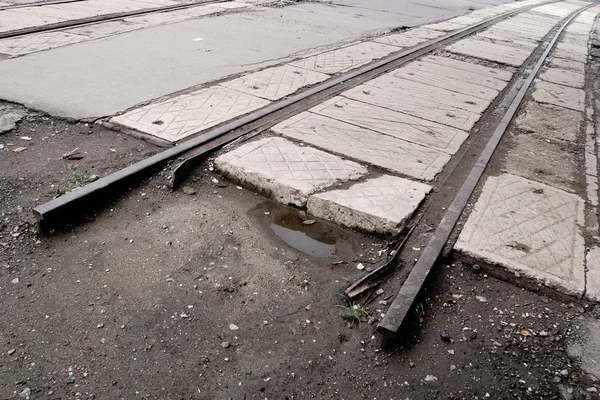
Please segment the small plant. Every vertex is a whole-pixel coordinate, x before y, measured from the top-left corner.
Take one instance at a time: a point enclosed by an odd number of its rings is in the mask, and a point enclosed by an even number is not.
[[[343,318],[348,321],[349,325],[353,326],[355,323],[359,325],[363,322],[367,322],[371,323],[372,319],[365,309],[361,307],[358,303],[354,302],[346,295],[342,293],[337,293],[338,296],[342,297],[345,301],[347,305],[338,305],[336,306],[342,308],[346,311],[342,315]]]
[[[81,173],[73,171],[66,181],[66,185],[59,189],[60,194],[65,194],[72,191],[77,188],[81,187],[90,181],[90,175],[88,171],[86,171]]]

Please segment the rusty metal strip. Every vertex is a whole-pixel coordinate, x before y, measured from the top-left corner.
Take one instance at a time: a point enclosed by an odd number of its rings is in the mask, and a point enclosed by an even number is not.
[[[516,114],[528,89],[543,65],[548,55],[552,50],[565,27],[578,15],[594,5],[594,3],[575,12],[565,19],[529,74],[489,140],[486,146],[439,224],[420,257],[412,269],[378,327],[381,332],[392,335],[397,333],[413,306],[422,287],[443,250],[457,222],[499,143],[512,120]]]

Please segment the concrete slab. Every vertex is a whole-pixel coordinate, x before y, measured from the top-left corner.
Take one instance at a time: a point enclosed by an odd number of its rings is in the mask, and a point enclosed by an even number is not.
[[[347,71],[368,63],[374,60],[382,58],[394,52],[400,51],[397,47],[374,42],[363,42],[339,49],[305,58],[292,63],[291,65],[298,67],[329,74],[333,74]]]
[[[490,78],[501,80],[507,82],[512,79],[512,72],[497,68],[492,68],[476,64],[470,62],[466,62],[447,57],[433,56],[426,56],[420,59],[422,61],[432,63],[439,65],[445,66],[467,72],[473,75],[476,80],[477,84],[484,86],[483,82]],[[491,86],[487,86],[492,88],[501,89]]]
[[[517,67],[521,66],[530,54],[530,52],[522,49],[496,44],[491,44],[486,42],[473,39],[464,39],[448,47],[447,50],[458,54],[462,54],[492,61]]]
[[[268,104],[270,102],[260,98],[217,86],[214,86],[171,98],[135,109],[111,119],[111,122],[173,142],[183,139],[193,134],[233,118],[250,112]]]
[[[145,101],[230,75],[274,65],[326,46],[330,47],[364,34],[386,31],[406,21],[417,21],[415,17],[406,17],[380,12],[356,16],[351,8],[315,3],[308,3],[280,8],[261,8],[256,12],[229,14],[143,29],[95,41],[90,41],[0,62],[0,93],[2,98],[42,110],[54,115],[75,118],[92,118],[111,115]],[[418,6],[430,18],[449,11]]]
[[[516,125],[525,132],[532,133],[543,138],[563,140],[571,142],[576,142],[583,120],[583,114],[577,111],[551,105],[534,102],[528,102],[524,110],[521,112],[516,120]]]
[[[581,296],[585,289],[585,279],[584,266],[585,250],[584,239],[580,232],[584,219],[584,201],[579,197],[561,190],[520,177],[508,174],[504,174],[500,176],[488,178],[481,194],[462,231],[455,246],[455,250],[481,261],[501,267],[571,295]]]
[[[423,180],[430,181],[441,171],[450,158],[448,154],[347,123],[320,115],[304,112],[278,124],[271,130],[286,137],[307,143],[316,147],[391,171]]]
[[[168,12],[148,14],[124,19],[125,22],[131,22],[140,24],[149,27],[163,24],[174,23],[196,18],[198,18],[217,13],[218,12],[222,12],[223,10],[218,8],[205,6],[197,6],[180,10]]]
[[[589,318],[585,318],[579,323],[583,329],[579,330],[578,336],[579,342],[574,342],[568,343],[567,350],[569,355],[575,359],[580,361],[579,365],[582,370],[589,374],[594,382],[600,380],[600,320]],[[595,251],[592,255],[588,254],[589,260],[598,260],[598,250],[595,248],[589,252]]]
[[[568,25],[566,29],[565,30],[566,33],[572,33],[576,34],[589,35],[593,26],[590,24],[577,23],[573,23],[569,25]]]
[[[580,74],[585,74],[585,63],[562,58],[553,57],[550,59],[549,66],[552,68],[558,68],[573,71]]]
[[[532,10],[536,12],[556,16],[562,18],[566,17],[573,12],[581,8],[581,5],[573,4],[566,2],[558,2],[560,3],[548,4],[536,7]]]
[[[467,132],[431,121],[426,120],[392,110],[349,99],[340,96],[331,99],[309,110],[310,112],[332,118],[378,132],[400,139],[450,154],[454,154],[468,136]]]
[[[514,31],[506,30],[504,29],[493,28],[482,31],[474,36],[479,40],[484,39],[490,39],[495,41],[499,41],[503,44],[514,43],[515,47],[526,48],[534,48],[538,43],[538,39],[530,36],[520,35],[516,35]]]
[[[587,61],[587,53],[579,53],[575,52],[567,51],[563,49],[558,49],[553,51],[553,57],[567,59],[580,62],[582,63],[586,63]]]
[[[294,67],[288,64],[282,66],[269,68],[256,72],[248,74],[236,79],[222,83],[221,86],[259,97],[271,100],[279,99],[293,93],[302,88],[328,79],[329,75],[305,69]]]
[[[600,247],[593,247],[588,252],[586,256],[587,286],[586,284],[586,298],[592,301],[600,302]],[[600,358],[598,358],[599,367],[598,370],[599,374],[597,375],[600,379]]]
[[[554,83],[566,86],[583,89],[585,77],[585,75],[583,74],[568,70],[556,68],[550,68],[540,74],[539,78],[545,81]]]
[[[80,35],[59,31],[51,32],[0,40],[0,53],[16,56],[32,53],[58,47],[64,46],[89,40],[87,37]]]
[[[475,113],[483,113],[489,105],[491,101],[436,87],[430,85],[399,78],[395,77],[393,72],[378,77],[365,83],[366,87],[374,87],[387,90],[401,96],[396,98],[416,100],[434,101],[447,106],[452,106],[458,109],[469,111]]]
[[[499,91],[488,87],[490,85],[504,87],[506,82],[492,78],[486,79],[487,86],[477,84],[471,77],[472,75],[467,72],[430,63],[415,61],[391,73],[393,76],[404,79],[432,86],[478,98],[485,100],[492,101],[499,93]]]
[[[144,24],[130,20],[128,21],[120,20],[122,21],[115,21],[97,24],[70,29],[66,32],[73,34],[86,36],[90,39],[96,39],[141,29],[146,27]]]
[[[345,226],[363,231],[384,234],[396,234],[400,233],[406,222],[413,214],[432,188],[428,185],[395,176],[385,175],[352,185],[349,189],[329,191],[310,196],[307,205],[307,212],[316,217],[332,221]]]
[[[571,192],[576,192],[581,178],[579,164],[576,157],[576,152],[566,147],[564,143],[551,142],[544,138],[528,134],[516,134],[511,137],[511,149],[506,155],[504,171],[517,175]]]
[[[18,122],[20,122],[24,117],[24,115],[20,113],[11,111],[11,112],[4,113],[0,114],[0,134],[2,134],[12,130],[16,128]]]
[[[248,185],[266,195],[275,199],[281,203],[303,207],[311,194],[324,189],[337,183],[357,179],[367,174],[367,169],[357,164],[309,147],[297,145],[285,139],[270,137],[246,144],[215,159],[215,166],[222,173],[231,179],[243,185]]]
[[[461,23],[454,23],[450,21],[444,21],[439,23],[426,25],[424,26],[428,29],[429,29],[441,31],[446,33],[466,27],[469,24]]]
[[[583,112],[585,109],[585,92],[580,89],[574,88],[543,81],[538,81],[532,94],[533,100],[543,103],[556,105]]]
[[[444,32],[425,28],[423,27],[418,27],[405,32],[388,35],[376,38],[372,41],[379,43],[401,47],[412,47],[430,40],[444,35]]]
[[[580,56],[586,55],[585,56],[587,57],[588,50],[587,43],[583,44],[579,44],[579,45],[572,43],[559,42],[556,46],[556,50],[562,50],[569,53],[576,53]]]
[[[421,99],[411,99],[411,101],[399,101],[397,99],[408,98],[406,94],[400,91],[395,90],[383,89],[373,86],[362,85],[341,94],[344,97],[356,100],[377,106],[390,109],[417,117],[446,125],[467,131],[471,129],[481,116],[480,114],[467,111],[433,101]]]

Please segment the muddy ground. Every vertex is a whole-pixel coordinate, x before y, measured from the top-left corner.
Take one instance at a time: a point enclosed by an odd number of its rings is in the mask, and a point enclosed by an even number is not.
[[[303,224],[310,216],[279,206],[210,172],[210,160],[192,175],[185,193],[167,189],[160,174],[148,180],[97,215],[69,229],[42,238],[35,233],[32,207],[72,188],[74,171],[85,177],[106,174],[158,151],[155,147],[96,126],[59,121],[40,116],[29,116],[14,130],[0,135],[0,170],[1,227],[0,232],[0,399],[67,399],[408,399],[577,399],[598,398],[596,378],[581,371],[579,362],[568,354],[581,354],[580,333],[595,320],[592,306],[554,300],[492,278],[470,266],[448,261],[439,264],[402,337],[383,348],[375,326],[398,288],[395,276],[381,287],[384,293],[360,300],[356,311],[338,292],[385,257],[385,238],[370,237],[325,223]],[[78,147],[84,158],[69,161],[60,156]],[[288,246],[288,241],[306,252]]]

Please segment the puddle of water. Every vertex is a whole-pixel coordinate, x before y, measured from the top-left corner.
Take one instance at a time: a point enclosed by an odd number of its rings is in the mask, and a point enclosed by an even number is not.
[[[331,256],[335,251],[335,244],[337,240],[332,230],[327,227],[318,221],[310,225],[304,225],[303,220],[298,214],[291,212],[275,215],[270,226],[271,230],[287,244],[296,249],[304,253],[315,257],[324,258]]]

